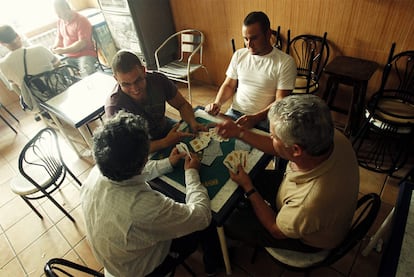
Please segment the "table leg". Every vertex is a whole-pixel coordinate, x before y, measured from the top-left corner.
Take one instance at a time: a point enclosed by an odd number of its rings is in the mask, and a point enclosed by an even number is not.
[[[225,234],[224,235],[224,230],[222,226],[218,226],[217,229],[217,231],[220,243],[222,253],[225,265],[227,275],[231,275],[232,273],[232,271],[229,256],[228,251]]]
[[[75,151],[79,158],[80,156],[81,158],[81,154],[72,141],[66,133],[63,126],[62,125],[59,120],[53,113],[49,113],[49,114],[53,121],[57,126],[60,131],[60,132],[64,138],[65,138]]]
[[[324,99],[328,106],[331,106],[333,101],[335,98],[338,87],[338,83],[335,79],[334,77],[329,77],[327,83],[325,91],[322,98]]]
[[[358,132],[359,126],[364,115],[363,115],[365,108],[365,99],[367,87],[367,82],[356,82],[358,83],[354,84],[354,88],[352,100],[352,104],[351,117],[349,118],[348,135],[354,135]]]
[[[362,256],[367,256],[374,247],[375,249],[380,239],[385,239],[387,233],[390,231],[393,217],[395,208],[393,208],[381,225],[375,234],[371,237],[370,241],[363,251],[361,252]]]
[[[86,124],[79,127],[78,130],[86,143],[91,150],[93,148],[93,144],[91,135],[86,125]]]

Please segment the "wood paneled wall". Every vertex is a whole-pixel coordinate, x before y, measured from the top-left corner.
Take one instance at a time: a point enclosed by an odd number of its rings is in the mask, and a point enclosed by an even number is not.
[[[244,17],[250,12],[256,10],[262,10],[269,16],[272,28],[276,29],[280,24],[282,36],[286,40],[287,30],[290,29],[292,36],[304,33],[318,34],[322,35],[326,30],[331,48],[331,58],[337,55],[346,55],[374,60],[380,64],[380,68],[369,82],[368,95],[378,88],[381,74],[381,68],[386,61],[392,42],[396,42],[396,53],[414,48],[414,1],[410,0],[170,0],[174,18],[176,30],[188,28],[194,28],[202,30],[206,37],[205,51],[204,55],[205,63],[215,84],[220,85],[225,77],[225,72],[232,54],[231,39],[234,38],[238,48],[243,46],[241,28]],[[201,73],[196,77],[204,78]]]

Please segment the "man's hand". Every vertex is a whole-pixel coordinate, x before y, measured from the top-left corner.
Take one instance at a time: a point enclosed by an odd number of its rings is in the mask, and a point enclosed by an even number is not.
[[[184,158],[186,156],[186,152],[180,153],[176,147],[174,147],[171,152],[169,156],[169,160],[171,165],[173,166],[177,165],[177,164],[181,158]]]
[[[166,147],[177,144],[179,142],[184,138],[187,137],[194,137],[194,134],[193,134],[189,132],[183,132],[176,130],[179,128],[179,124],[175,124],[164,139],[166,144],[165,147]]]
[[[242,131],[242,128],[233,121],[231,120],[226,120],[220,123],[217,123],[216,128],[217,134],[224,138],[240,137],[239,136]]]
[[[52,51],[56,54],[61,55],[65,54],[65,50],[61,47],[55,47],[57,48],[53,48]]]
[[[200,166],[200,161],[197,155],[196,154],[191,152],[189,157],[188,154],[185,158],[184,169],[187,170],[192,168],[198,170],[199,170]]]
[[[256,116],[252,115],[243,115],[234,122],[239,125],[245,127],[243,128],[249,129],[253,128],[260,120],[257,119]]]
[[[210,114],[215,116],[216,115],[220,112],[221,107],[222,106],[217,103],[211,103],[205,106],[205,111]]]
[[[191,130],[193,134],[197,134],[200,131],[208,131],[208,127],[206,125],[199,123],[196,121],[194,123],[190,125]]]
[[[244,170],[242,166],[242,165],[239,164],[237,173],[234,173],[230,170],[229,169],[230,178],[240,186],[242,187],[244,191],[247,191],[253,188],[253,185],[251,180],[249,176]]]

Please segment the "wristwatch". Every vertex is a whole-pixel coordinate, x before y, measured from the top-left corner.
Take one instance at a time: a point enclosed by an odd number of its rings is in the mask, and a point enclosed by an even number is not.
[[[247,192],[244,193],[244,198],[247,199],[253,194],[257,191],[255,190],[257,189],[253,188]]]

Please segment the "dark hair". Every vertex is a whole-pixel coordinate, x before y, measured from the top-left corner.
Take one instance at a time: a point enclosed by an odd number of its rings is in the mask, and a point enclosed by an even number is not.
[[[117,181],[121,181],[129,179],[141,172],[147,160],[150,142],[148,136],[147,123],[143,117],[120,110],[114,117],[108,119],[102,127],[98,128],[93,137],[94,143],[93,151],[95,160],[102,174],[112,180]]]
[[[255,23],[259,23],[261,27],[263,33],[266,33],[269,29],[270,31],[270,22],[268,16],[264,13],[260,11],[256,11],[249,13],[245,18],[243,24],[246,26],[251,25]]]
[[[113,57],[111,65],[113,73],[115,74],[119,72],[123,73],[127,73],[134,69],[137,65],[142,67],[142,64],[140,60],[137,55],[129,51],[125,50],[120,50]]]
[[[291,146],[295,144],[299,145],[309,154],[313,156],[319,156],[328,152],[333,144],[334,130],[334,126],[329,108],[325,102],[320,97],[310,94],[304,95],[291,95],[286,97],[272,105],[268,113],[270,125],[274,132],[286,146]]]
[[[0,42],[3,43],[9,44],[13,42],[16,38],[18,35],[12,27],[8,25],[4,25],[0,26]]]

